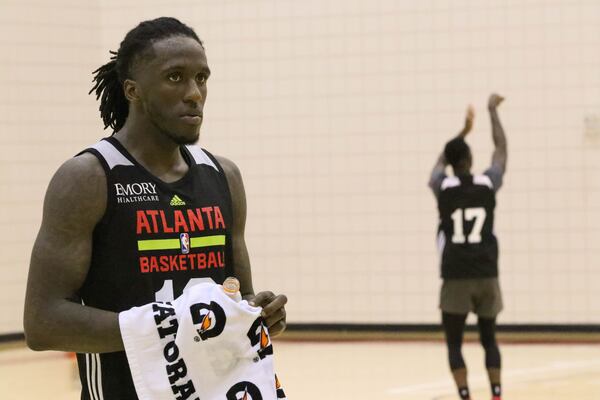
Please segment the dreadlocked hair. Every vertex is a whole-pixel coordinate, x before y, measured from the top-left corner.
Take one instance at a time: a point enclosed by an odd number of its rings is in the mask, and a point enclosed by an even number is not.
[[[185,36],[194,39],[201,45],[203,44],[196,34],[193,29],[174,18],[168,17],[161,17],[153,20],[143,21],[128,33],[120,44],[118,51],[110,51],[110,61],[97,69],[93,73],[93,86],[89,93],[95,92],[96,100],[100,100],[100,114],[104,124],[104,129],[111,127],[114,133],[122,128],[128,116],[129,104],[125,96],[123,88],[123,82],[131,77],[132,66],[136,62],[150,50],[153,43],[158,40],[174,36]]]

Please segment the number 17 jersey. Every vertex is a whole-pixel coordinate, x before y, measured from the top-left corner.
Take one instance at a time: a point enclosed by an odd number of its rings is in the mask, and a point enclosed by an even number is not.
[[[440,221],[438,232],[438,246],[441,256],[441,276],[445,279],[464,279],[498,277],[498,242],[493,232],[495,204],[496,205],[494,184],[488,175],[465,175],[444,177],[437,192],[437,198]]]

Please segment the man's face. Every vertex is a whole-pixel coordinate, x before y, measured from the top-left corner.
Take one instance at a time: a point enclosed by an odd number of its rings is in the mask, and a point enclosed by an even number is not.
[[[178,144],[192,144],[198,140],[200,128],[203,118],[203,109],[207,93],[206,82],[210,74],[204,49],[195,39],[183,36],[175,36],[156,41],[152,45],[152,55],[139,62],[135,69],[135,80],[138,85],[140,103],[146,118],[162,133]]]

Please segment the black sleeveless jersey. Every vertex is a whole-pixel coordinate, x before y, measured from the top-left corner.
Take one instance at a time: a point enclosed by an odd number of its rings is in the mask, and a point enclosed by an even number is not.
[[[498,276],[498,247],[497,240],[493,232],[495,201],[495,192],[492,181],[488,175],[447,176],[442,181],[437,199],[440,218],[438,233],[438,245],[441,255],[441,274],[444,279],[485,278]]]
[[[188,172],[178,182],[166,183],[154,176],[138,163],[116,139],[108,138],[83,151],[94,154],[104,167],[107,179],[107,210],[93,232],[92,260],[87,277],[79,293],[83,304],[105,310],[119,312],[155,301],[169,301],[179,296],[186,286],[208,280],[220,283],[228,276],[233,276],[231,247],[232,205],[226,178],[221,167],[213,156],[197,146],[181,146],[181,153],[189,166]],[[124,400],[137,399],[125,352],[77,355],[82,386],[82,400]]]

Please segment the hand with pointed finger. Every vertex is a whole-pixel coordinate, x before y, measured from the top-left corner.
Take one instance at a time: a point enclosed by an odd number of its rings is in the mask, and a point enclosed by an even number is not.
[[[275,337],[284,331],[286,327],[286,312],[284,307],[287,302],[287,298],[284,294],[276,295],[272,292],[268,291],[258,292],[253,298],[248,300],[249,304],[253,306],[262,307],[263,309],[261,314],[265,321],[269,330],[270,336]]]

